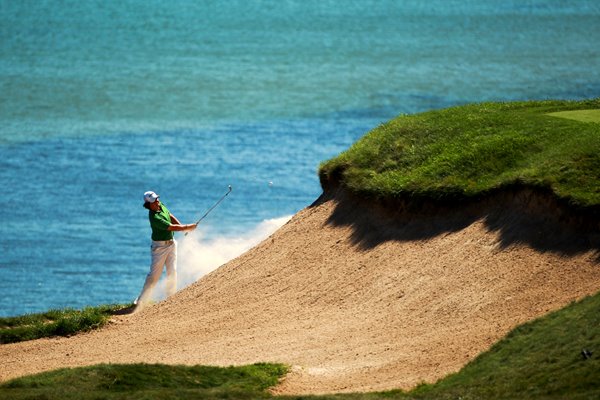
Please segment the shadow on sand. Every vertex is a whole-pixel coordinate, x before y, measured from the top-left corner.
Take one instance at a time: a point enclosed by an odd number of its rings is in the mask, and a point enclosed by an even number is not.
[[[596,252],[600,262],[600,225],[596,210],[573,210],[561,203],[552,195],[539,190],[527,188],[518,188],[499,191],[474,201],[456,202],[449,204],[426,202],[419,203],[402,201],[386,202],[365,200],[352,195],[340,188],[322,195],[313,205],[317,205],[332,199],[336,201],[335,209],[326,223],[335,226],[349,226],[353,228],[352,239],[353,243],[363,249],[373,248],[386,241],[407,241],[422,240],[462,230],[476,221],[482,220],[488,229],[499,234],[501,248],[506,248],[512,245],[525,244],[541,252],[552,252],[567,256],[583,253],[591,250]]]
[[[132,304],[130,305],[129,305],[114,311],[110,314],[114,315],[126,315],[133,314],[136,310],[136,305]]]

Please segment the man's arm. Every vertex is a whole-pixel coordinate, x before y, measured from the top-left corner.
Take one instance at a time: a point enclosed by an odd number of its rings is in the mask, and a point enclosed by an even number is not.
[[[171,223],[167,229],[167,230],[172,231],[181,231],[192,230],[196,229],[198,223],[194,224],[181,224],[181,222],[172,214],[170,214],[170,217]]]
[[[196,229],[197,225],[198,224],[183,224],[178,223],[174,224],[170,224],[167,229],[169,231],[181,231],[192,230]]]

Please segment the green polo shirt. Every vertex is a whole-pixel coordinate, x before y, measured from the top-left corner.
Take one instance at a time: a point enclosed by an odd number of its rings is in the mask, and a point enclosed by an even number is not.
[[[173,239],[174,233],[173,231],[169,231],[168,228],[171,224],[170,213],[166,206],[161,202],[161,209],[159,212],[149,211],[149,218],[152,231],[152,240],[159,241],[169,240]]]

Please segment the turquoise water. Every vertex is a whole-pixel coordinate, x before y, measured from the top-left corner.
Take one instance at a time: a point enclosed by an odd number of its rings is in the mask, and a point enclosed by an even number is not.
[[[265,220],[292,214],[313,202],[320,193],[316,171],[318,163],[339,153],[370,129],[393,116],[471,102],[555,98],[578,99],[600,96],[600,4],[595,1],[236,1],[0,1],[0,179],[3,189],[3,222],[0,226],[0,315],[13,315],[59,307],[132,301],[142,285],[149,263],[147,217],[140,200],[144,190],[156,190],[178,217],[186,222],[199,217],[233,184],[234,192],[203,223],[205,239],[240,237]]]

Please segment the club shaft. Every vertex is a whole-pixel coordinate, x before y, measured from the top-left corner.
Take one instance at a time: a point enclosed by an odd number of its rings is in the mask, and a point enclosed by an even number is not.
[[[210,208],[208,210],[197,222],[198,223],[204,219],[212,210],[220,204],[231,191],[230,189],[225,195],[224,195]]]
[[[197,224],[209,214],[218,204],[222,202],[225,198],[232,190],[232,188],[230,184],[227,194],[226,192],[210,209],[209,207],[208,211],[195,223]],[[185,232],[184,236],[188,236],[186,235],[190,232]]]

